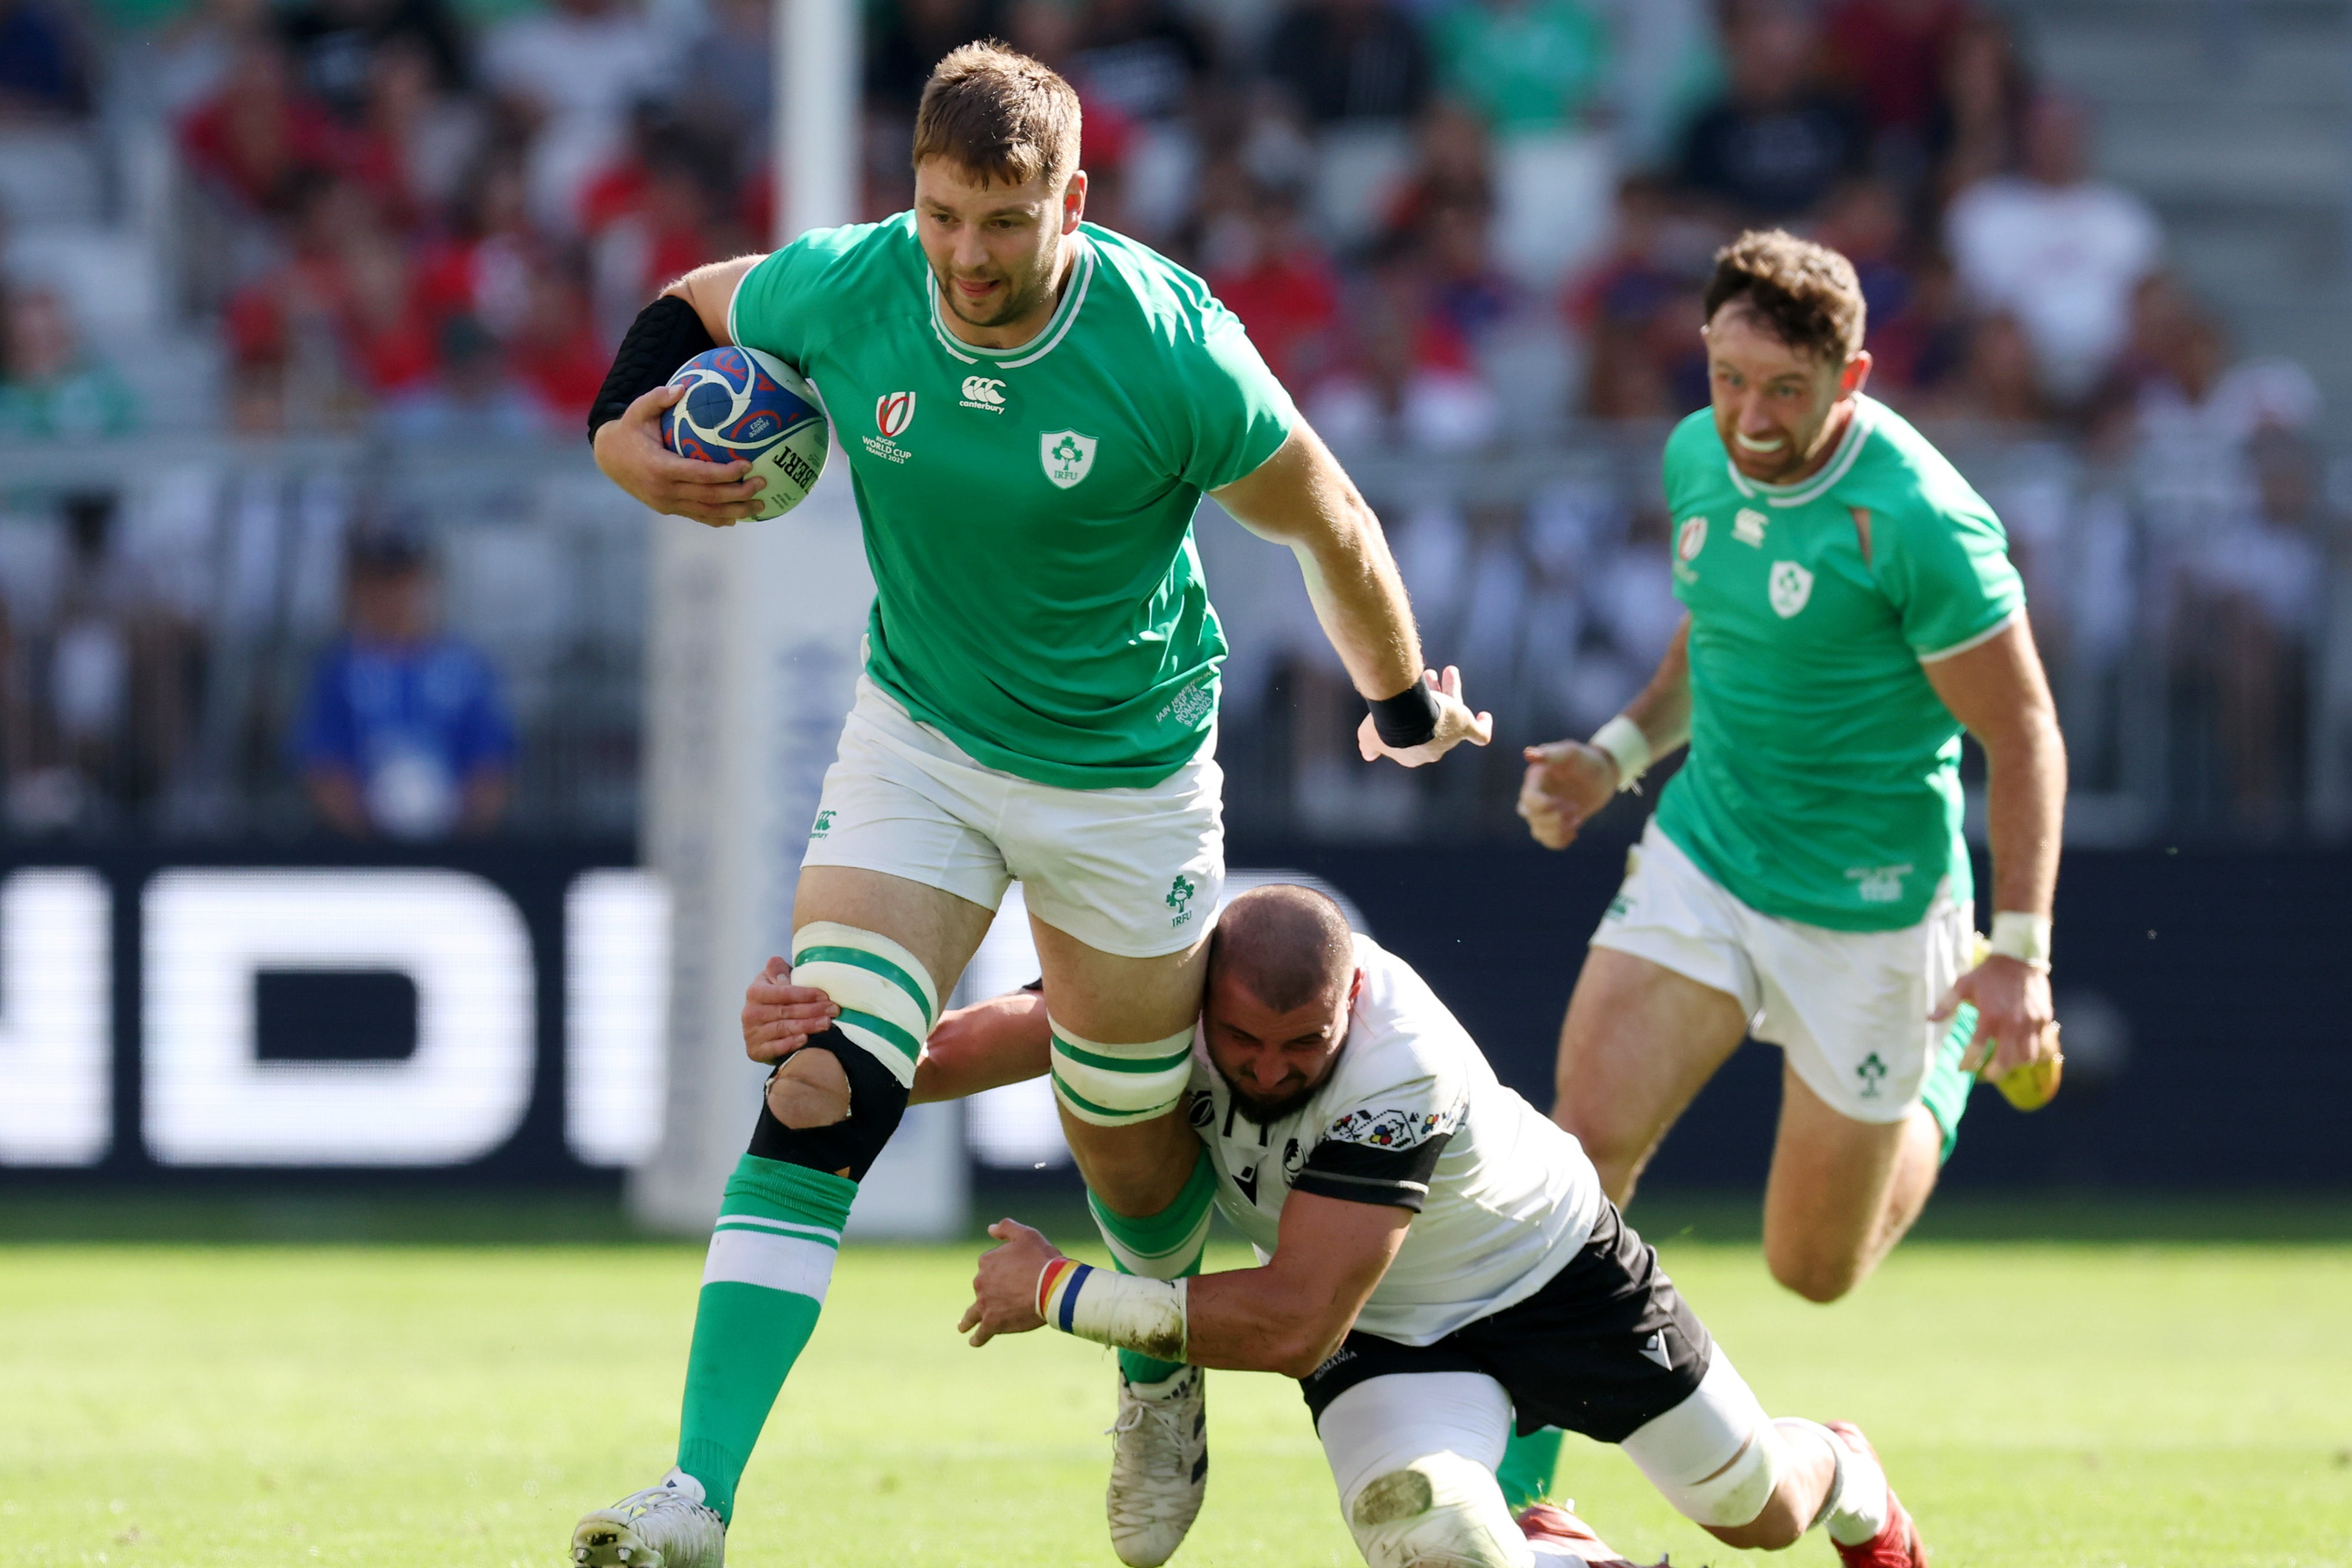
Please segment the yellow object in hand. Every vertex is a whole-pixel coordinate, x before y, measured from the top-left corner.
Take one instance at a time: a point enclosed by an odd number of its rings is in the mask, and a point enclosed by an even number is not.
[[[1979,1081],[1990,1082],[2016,1110],[2030,1113],[2046,1106],[2058,1093],[2063,1079],[2063,1056],[2059,1047],[2059,1026],[2054,1020],[2049,1027],[2051,1053],[1996,1078],[1992,1076],[1994,1052],[1989,1049],[1977,1074]],[[1983,934],[1974,934],[1972,962],[1980,966],[1991,953],[1990,941]]]

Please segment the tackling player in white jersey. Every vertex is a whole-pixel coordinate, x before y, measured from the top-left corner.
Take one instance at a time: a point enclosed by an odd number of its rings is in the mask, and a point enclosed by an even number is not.
[[[1848,1568],[1925,1568],[1925,1548],[1868,1444],[1852,1425],[1770,1418],[1659,1267],[1654,1251],[1626,1228],[1575,1140],[1497,1081],[1476,1045],[1410,967],[1350,930],[1335,904],[1307,889],[1276,885],[1236,898],[1214,930],[1188,1113],[1203,1234],[1211,1198],[1256,1247],[1259,1267],[1164,1281],[1076,1264],[1027,1226],[1000,1221],[962,1324],[973,1341],[1045,1327],[1199,1365],[1275,1372],[1298,1378],[1331,1467],[1345,1521],[1370,1568],[1533,1568],[1533,1564],[1619,1564],[1624,1561],[1566,1511],[1539,1503],[1513,1519],[1494,1474],[1511,1427],[1560,1426],[1621,1446],[1678,1511],[1733,1547],[1779,1549],[1823,1526]],[[959,1088],[1045,1066],[1044,998],[1002,998],[960,1024],[940,1063]]]

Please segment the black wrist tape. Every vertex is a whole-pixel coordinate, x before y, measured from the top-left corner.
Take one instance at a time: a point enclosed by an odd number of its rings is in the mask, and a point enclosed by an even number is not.
[[[592,444],[601,425],[623,415],[637,397],[666,383],[680,367],[696,355],[716,346],[691,303],[666,294],[646,306],[632,322],[588,415],[588,435]]]
[[[1402,694],[1383,699],[1371,700],[1368,704],[1377,734],[1383,744],[1392,749],[1406,749],[1430,741],[1436,732],[1440,710],[1433,691],[1423,681],[1417,680]]]

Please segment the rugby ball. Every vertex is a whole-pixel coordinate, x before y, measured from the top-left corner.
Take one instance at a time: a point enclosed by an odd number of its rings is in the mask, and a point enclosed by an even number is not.
[[[816,484],[825,465],[830,428],[812,388],[797,371],[772,354],[738,346],[723,346],[698,354],[678,370],[667,384],[685,387],[685,395],[662,413],[662,439],[669,450],[696,460],[722,464],[749,459],[751,475],[766,478],[753,518],[772,518],[794,508]]]

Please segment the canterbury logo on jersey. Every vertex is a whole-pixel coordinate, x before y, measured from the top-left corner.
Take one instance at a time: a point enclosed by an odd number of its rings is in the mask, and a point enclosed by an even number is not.
[[[1003,413],[1005,402],[1004,388],[1006,383],[1003,380],[975,375],[965,377],[961,384],[961,406],[998,413]]]

